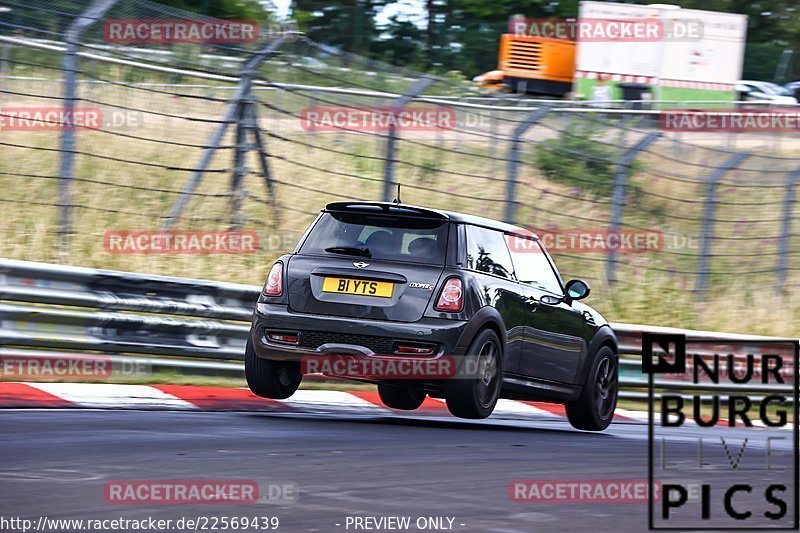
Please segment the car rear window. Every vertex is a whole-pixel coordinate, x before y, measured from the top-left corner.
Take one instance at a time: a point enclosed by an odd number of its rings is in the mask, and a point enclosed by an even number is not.
[[[325,250],[332,248],[351,248],[368,249],[371,259],[413,262],[444,266],[448,221],[412,216],[397,216],[375,213],[341,213],[329,212],[322,215],[301,247],[300,253],[339,256],[348,256],[346,252],[336,253]],[[354,252],[353,257],[362,257]]]

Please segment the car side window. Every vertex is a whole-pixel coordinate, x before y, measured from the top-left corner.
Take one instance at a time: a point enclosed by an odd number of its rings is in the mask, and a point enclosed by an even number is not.
[[[467,268],[505,278],[512,278],[514,269],[509,252],[504,239],[504,233],[476,226],[466,225],[467,247]]]
[[[515,235],[511,239],[510,249],[514,268],[517,278],[521,283],[559,295],[563,294],[560,282],[552,267],[544,250],[538,241]]]

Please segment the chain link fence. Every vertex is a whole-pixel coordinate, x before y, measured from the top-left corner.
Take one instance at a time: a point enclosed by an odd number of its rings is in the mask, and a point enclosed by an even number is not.
[[[99,0],[94,3],[2,0],[0,19],[0,207],[0,257],[259,284],[273,259],[290,248],[323,205],[336,200],[392,200],[399,184],[402,202],[483,215],[516,223],[543,235],[565,278],[584,278],[593,285],[592,304],[613,320],[792,336],[800,320],[800,267],[795,186],[800,173],[800,141],[790,133],[714,133],[661,131],[656,102],[647,109],[601,109],[572,102],[477,95],[459,74],[425,75],[342,52],[281,28],[261,27],[256,39],[234,43],[165,42],[126,44],[109,39],[110,21],[181,21],[200,24],[215,21],[141,0]],[[109,249],[108,233],[160,231],[244,231],[258,236],[258,247],[250,253],[158,253]],[[20,114],[55,110],[96,118],[97,123],[65,128],[62,120],[26,122]],[[403,111],[435,115],[435,125],[392,126]]]

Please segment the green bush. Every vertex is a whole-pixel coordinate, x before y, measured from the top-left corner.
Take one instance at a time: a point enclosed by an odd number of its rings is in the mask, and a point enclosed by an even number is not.
[[[565,185],[578,188],[605,197],[611,196],[613,191],[618,151],[608,145],[597,140],[598,134],[602,132],[585,123],[573,123],[559,133],[558,137],[543,141],[536,148],[534,155],[534,162],[546,179]],[[638,163],[634,162],[631,171],[631,176],[636,173]]]

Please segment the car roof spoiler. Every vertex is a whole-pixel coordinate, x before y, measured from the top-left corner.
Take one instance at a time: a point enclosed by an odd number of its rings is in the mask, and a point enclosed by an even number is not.
[[[403,216],[407,217],[446,221],[451,219],[446,213],[425,208],[403,204],[386,202],[354,202],[335,202],[327,204],[324,209],[325,212],[361,213],[370,214],[382,214],[396,216]]]

